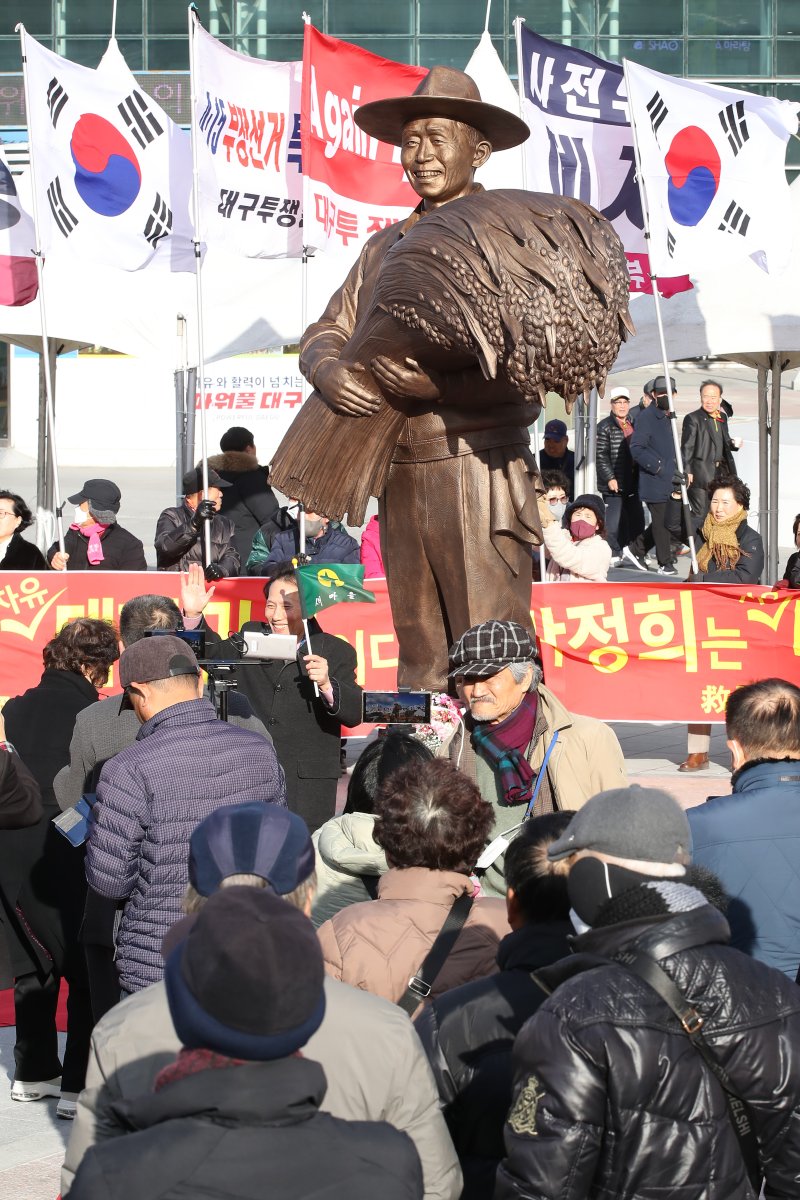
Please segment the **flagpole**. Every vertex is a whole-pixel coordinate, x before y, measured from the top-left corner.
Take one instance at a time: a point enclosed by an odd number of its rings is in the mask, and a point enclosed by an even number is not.
[[[305,509],[303,503],[299,501],[298,506],[299,530],[299,559],[305,557],[306,543],[305,516]],[[306,643],[310,654],[312,651],[308,619],[304,613],[302,619]],[[320,695],[318,684],[314,681],[314,692],[316,698]],[[301,609],[304,609],[304,604],[301,604]]]
[[[112,12],[111,35],[111,39],[114,40],[116,36],[117,3],[117,0],[112,0]]]
[[[623,67],[636,164],[637,177],[642,207],[648,256],[657,327],[662,358],[662,364],[669,406],[669,413],[677,468],[680,476],[680,489],[693,575],[698,573],[698,568],[695,547],[691,508],[689,503],[685,471],[677,425],[677,414],[675,410],[670,382],[670,375],[661,310],[657,275],[653,272],[650,254],[650,230],[649,213],[643,176],[634,111],[630,99],[631,93],[628,71],[628,60],[623,58]]]
[[[205,402],[204,318],[202,286],[202,260],[200,230],[200,192],[196,121],[196,75],[194,31],[198,19],[196,5],[190,4],[188,9],[190,74],[191,138],[193,173],[193,212],[194,234],[193,240],[195,263],[197,325],[198,381],[201,398],[200,424],[203,500],[208,498],[209,485],[208,480],[207,417]],[[205,520],[203,532],[205,566],[211,565],[211,521]]]
[[[489,26],[492,3],[492,0],[487,0],[487,3],[485,21],[484,32],[489,32]]]
[[[533,425],[533,437],[534,455],[537,469],[541,476],[538,424],[538,416]],[[542,540],[539,546],[540,582],[545,582],[546,576],[546,557],[544,544]]]
[[[524,95],[523,60],[521,40],[521,32],[522,26],[525,22],[525,18],[515,17],[514,24],[517,56],[519,112],[520,119],[524,120]],[[523,147],[521,151],[522,167],[522,176],[523,190],[528,190],[527,155]]]
[[[20,36],[25,101],[28,126],[30,167],[34,232],[36,246],[34,252],[37,272],[38,292],[45,388],[48,442],[53,474],[53,496],[59,552],[65,555],[65,546],[62,519],[56,443],[55,420],[44,285],[43,260],[35,164],[34,140],[31,134],[31,116],[32,112],[25,46],[25,27],[20,22],[14,29]]]

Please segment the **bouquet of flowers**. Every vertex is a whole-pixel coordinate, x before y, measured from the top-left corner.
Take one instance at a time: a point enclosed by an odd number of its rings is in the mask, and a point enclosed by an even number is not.
[[[463,707],[446,693],[434,694],[431,699],[431,722],[414,726],[414,736],[430,749],[435,755],[440,755],[449,742],[463,718]]]

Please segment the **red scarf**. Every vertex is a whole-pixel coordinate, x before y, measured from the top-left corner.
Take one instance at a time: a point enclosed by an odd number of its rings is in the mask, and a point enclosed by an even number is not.
[[[631,438],[633,431],[633,426],[627,417],[623,418],[615,417],[616,420],[626,439],[627,438]]]
[[[158,1073],[154,1081],[153,1090],[157,1092],[164,1087],[205,1070],[225,1069],[245,1064],[245,1060],[228,1057],[208,1049],[188,1049],[184,1047],[180,1051],[176,1060],[165,1067]]]

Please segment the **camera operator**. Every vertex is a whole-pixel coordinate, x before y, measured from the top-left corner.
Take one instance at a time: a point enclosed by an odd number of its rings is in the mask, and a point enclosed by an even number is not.
[[[243,634],[248,631],[295,635],[298,639],[297,657],[288,660],[270,659],[233,668],[239,689],[250,701],[255,712],[267,727],[286,777],[287,806],[305,820],[311,833],[334,815],[337,783],[340,773],[340,742],[342,726],[354,726],[361,722],[362,689],[355,683],[356,653],[348,643],[322,631],[316,620],[309,620],[310,646],[305,645],[300,599],[294,571],[290,563],[277,564],[265,588],[266,622],[246,622],[239,634],[213,646],[209,659],[240,659],[244,657]]]

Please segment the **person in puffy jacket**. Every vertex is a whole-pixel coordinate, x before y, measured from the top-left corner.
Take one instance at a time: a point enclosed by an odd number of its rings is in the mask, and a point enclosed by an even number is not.
[[[669,386],[664,376],[658,376],[654,382],[653,391],[654,402],[644,409],[636,421],[630,443],[631,456],[639,469],[638,490],[640,499],[646,503],[652,518],[650,526],[622,550],[623,558],[638,570],[648,571],[645,556],[655,546],[659,566],[658,573],[673,576],[677,574],[673,561],[671,536],[667,524],[668,508],[672,493],[676,462],[675,445],[671,426],[668,385],[674,396],[676,392],[675,381],[670,377]]]
[[[507,849],[505,859],[508,916],[512,931],[501,942],[497,953],[498,973],[452,988],[424,1008],[414,1022],[434,1073],[447,1122],[465,1175],[461,1200],[481,1200],[492,1195],[497,1167],[504,1155],[503,1128],[512,1097],[512,1048],[517,1032],[547,996],[533,973],[569,954],[568,936],[572,932],[567,891],[568,864],[548,862],[547,847],[566,830],[574,813],[560,812],[529,818]]]
[[[433,756],[431,751],[418,740],[403,731],[390,731],[367,745],[358,759],[350,776],[344,813],[328,821],[315,832],[312,839],[316,850],[317,891],[311,915],[314,924],[319,925],[350,904],[376,898],[379,877],[388,870],[385,853],[373,838],[375,820],[374,803],[379,786],[399,768],[410,761],[429,761]]]
[[[219,515],[223,491],[231,486],[214,471],[209,469],[207,498],[203,499],[203,480],[201,466],[187,471],[183,478],[184,503],[180,506],[174,506],[163,510],[158,519],[154,541],[157,557],[157,569],[163,571],[186,571],[193,563],[204,565],[207,580],[239,576],[240,561],[235,542],[235,527],[232,519]],[[205,563],[205,524],[210,522],[211,562]]]
[[[136,1200],[176,1200],[183,1195],[199,1200],[251,1200],[268,1194],[278,1200],[306,1200],[323,1194],[330,1200],[371,1200],[379,1192],[385,1200],[422,1200],[424,1188],[420,1162],[412,1139],[386,1122],[348,1122],[319,1111],[328,1085],[322,1065],[300,1052],[322,1023],[326,1010],[323,963],[313,928],[301,912],[267,889],[232,887],[213,894],[190,927],[182,926],[164,966],[170,1015],[183,1049],[156,1076],[152,1091],[125,1103],[129,1135],[88,1148],[69,1191],[74,1200],[127,1200],[134,1177]],[[219,987],[220,974],[230,987]]]
[[[658,790],[634,786],[595,795],[577,814],[548,852],[553,861],[571,861],[568,889],[578,935],[569,958],[537,972],[537,978],[551,993],[522,1029],[514,1045],[514,1098],[505,1127],[506,1157],[499,1167],[494,1200],[601,1200],[641,1200],[663,1196],[683,1200],[756,1200],[765,1177],[764,1195],[772,1200],[796,1198],[800,1176],[800,990],[783,974],[729,947],[730,927],[717,905],[724,902],[717,879],[688,865],[691,836],[686,815],[673,798]],[[749,1114],[761,1162],[751,1183],[726,1091],[698,1048],[699,1036],[710,1059],[725,1070],[729,1086]],[[658,991],[638,973],[639,966],[664,988],[664,974],[682,997],[673,1001],[684,1023]]]
[[[611,549],[605,535],[605,508],[602,500],[594,494],[585,494],[578,497],[568,505],[560,523],[554,521],[549,503],[543,497],[538,503],[545,547],[549,558],[547,566],[547,580],[560,582],[583,581],[606,582],[612,556]]]
[[[86,855],[86,879],[97,895],[122,902],[116,960],[122,991],[129,994],[161,979],[163,969],[160,945],[168,929],[180,916],[181,899],[188,881],[186,846],[195,826],[218,807],[250,801],[285,805],[285,780],[273,746],[258,734],[217,721],[213,705],[202,697],[203,680],[195,656],[186,643],[170,634],[138,641],[124,651],[119,662],[119,680],[142,726],[136,741],[105,764],[100,775]]]
[[[328,517],[311,512],[305,512],[305,553],[313,562],[326,563],[360,563],[359,543],[337,522],[330,521]],[[295,524],[275,534],[266,559],[258,565],[258,570],[247,567],[250,574],[269,575],[276,564],[290,561],[300,554],[300,526]]]
[[[390,868],[378,881],[378,900],[349,905],[323,924],[318,932],[329,975],[398,1004],[407,992],[409,979],[419,971],[453,907],[464,894],[474,898],[475,886],[470,876],[493,823],[493,811],[476,786],[447,761],[438,758],[426,763],[412,762],[394,773],[379,789],[376,805],[375,841],[384,851]],[[445,962],[432,983],[432,995],[495,971],[498,942],[509,930],[504,901],[479,896],[473,903]]]
[[[642,507],[638,492],[638,471],[631,455],[630,445],[633,432],[633,424],[630,418],[630,394],[627,388],[617,386],[608,394],[610,414],[598,422],[596,438],[596,466],[597,486],[602,496],[606,510],[607,537],[614,556],[620,558],[623,546],[641,534],[644,525]]]

